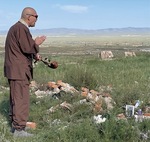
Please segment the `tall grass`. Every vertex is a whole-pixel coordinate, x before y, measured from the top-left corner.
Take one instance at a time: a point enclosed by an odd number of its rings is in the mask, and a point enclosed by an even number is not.
[[[55,142],[110,142],[120,142],[127,141],[132,142],[141,140],[138,134],[138,131],[146,132],[150,129],[149,120],[147,120],[141,123],[136,123],[133,118],[126,120],[116,120],[116,114],[125,112],[124,107],[127,104],[133,104],[137,100],[143,101],[143,107],[149,105],[150,79],[150,62],[149,53],[145,54],[140,54],[136,57],[132,58],[117,58],[113,60],[107,61],[103,61],[96,57],[90,55],[86,56],[57,56],[53,57],[53,60],[57,60],[59,63],[59,67],[55,70],[51,69],[46,66],[41,62],[38,63],[34,69],[34,78],[40,86],[47,84],[48,81],[53,81],[62,80],[62,81],[70,84],[80,91],[81,87],[87,87],[90,89],[98,90],[100,86],[104,86],[111,85],[113,89],[112,94],[111,94],[116,103],[115,108],[111,111],[105,113],[107,121],[101,124],[94,124],[92,117],[95,115],[92,110],[91,106],[84,104],[77,105],[76,102],[83,98],[79,94],[75,95],[64,93],[59,100],[53,98],[48,96],[41,99],[37,99],[33,93],[31,96],[30,117],[30,121],[34,121],[38,124],[36,130],[32,131],[36,136],[31,139],[21,139],[21,141],[46,142],[52,141]],[[1,109],[0,110],[0,118],[7,122],[8,105],[9,91],[1,89],[5,93],[1,93],[0,100]],[[63,102],[64,100],[72,104],[76,104],[72,111],[68,111],[59,109],[55,112],[51,114],[47,113],[47,110],[51,107]],[[0,134],[2,134],[0,138],[11,141],[20,142],[20,139],[12,139],[12,136],[9,131],[10,127],[8,123],[1,125],[0,130]],[[4,78],[0,84],[7,86]]]

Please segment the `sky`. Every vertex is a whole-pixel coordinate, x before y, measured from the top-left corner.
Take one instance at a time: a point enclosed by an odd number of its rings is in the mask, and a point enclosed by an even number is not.
[[[40,29],[63,28],[67,28],[84,29],[93,30],[100,29],[115,28],[138,27],[150,27],[150,0],[1,0],[0,9],[0,30],[7,30],[20,19],[21,13],[24,7],[31,7],[35,9],[39,15],[38,20],[34,29]]]

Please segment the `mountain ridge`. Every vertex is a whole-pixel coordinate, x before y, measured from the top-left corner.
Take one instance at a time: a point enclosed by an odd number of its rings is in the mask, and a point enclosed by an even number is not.
[[[88,29],[84,29],[68,28],[58,28],[42,29],[30,29],[31,33],[34,35],[39,35],[56,36],[61,36],[66,35],[70,36],[87,35],[99,35],[103,36],[110,35],[150,35],[150,28],[148,27],[139,28],[133,27],[127,27],[125,28],[115,28],[99,29],[94,29],[96,30]],[[6,35],[7,33],[7,31],[5,30],[1,31],[0,30],[0,35]]]

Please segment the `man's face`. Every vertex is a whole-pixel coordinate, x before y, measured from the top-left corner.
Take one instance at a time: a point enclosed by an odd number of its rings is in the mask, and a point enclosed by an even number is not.
[[[27,14],[29,15],[28,21],[29,23],[29,27],[34,27],[38,17],[39,16],[35,13],[31,14]]]

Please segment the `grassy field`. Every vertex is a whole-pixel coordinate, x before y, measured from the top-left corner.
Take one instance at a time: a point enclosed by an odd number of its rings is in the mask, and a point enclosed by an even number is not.
[[[9,91],[3,87],[8,87],[7,81],[3,76],[4,46],[4,37],[0,37],[0,46],[1,44],[0,53],[0,107],[0,141],[9,142],[42,142],[40,141],[47,142],[51,141],[54,142],[122,142],[126,141],[131,142],[149,141],[150,139],[141,138],[140,132],[146,134],[150,129],[150,124],[149,119],[139,123],[132,117],[125,120],[117,120],[116,116],[121,113],[125,114],[125,110],[124,106],[127,104],[134,104],[137,99],[143,102],[140,107],[144,112],[146,107],[149,107],[150,103],[149,95],[150,95],[150,52],[142,52],[141,49],[148,49],[150,46],[150,36],[146,36],[138,37],[134,36],[130,37],[129,36],[113,37],[90,37],[87,36],[83,37],[48,37],[45,43],[41,47],[40,52],[43,57],[48,57],[49,59],[58,61],[59,67],[55,70],[47,68],[41,61],[34,69],[34,80],[41,86],[48,83],[46,82],[61,80],[72,85],[80,92],[82,87],[86,87],[98,91],[100,86],[106,86],[111,85],[112,89],[111,94],[112,98],[115,102],[114,109],[110,111],[106,110],[104,112],[98,113],[93,112],[91,106],[86,104],[74,105],[72,112],[60,109],[53,113],[50,114],[46,112],[50,107],[55,106],[64,101],[73,104],[84,98],[79,94],[71,95],[67,93],[63,94],[58,100],[52,97],[48,96],[40,99],[36,98],[35,94],[31,92],[30,121],[35,121],[38,127],[34,130],[29,130],[36,135],[32,138],[14,139],[10,131],[10,127],[8,121],[8,107]],[[103,50],[111,50],[115,55],[113,60],[101,60],[97,55]],[[100,114],[106,117],[106,122],[99,124],[95,124],[93,121],[92,116]],[[137,56],[125,58],[124,55],[124,51],[134,51]]]

